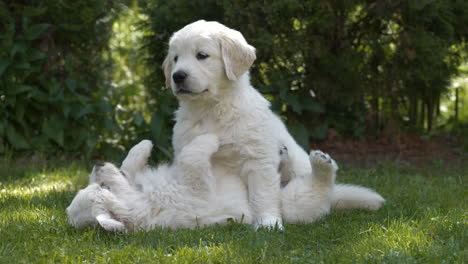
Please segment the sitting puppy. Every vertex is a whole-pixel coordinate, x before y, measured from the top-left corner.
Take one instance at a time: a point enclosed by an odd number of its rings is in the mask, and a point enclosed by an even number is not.
[[[284,210],[281,205],[285,193],[280,188],[280,182],[287,182],[299,178],[308,178],[314,172],[307,154],[295,141],[279,117],[270,110],[270,103],[251,85],[248,72],[256,57],[254,47],[247,43],[242,34],[219,23],[200,20],[186,26],[173,34],[169,42],[168,54],[163,64],[167,87],[171,88],[180,103],[176,113],[173,140],[175,156],[178,156],[183,147],[199,135],[210,133],[218,135],[222,147],[212,156],[212,167],[217,179],[239,177],[247,187],[249,204],[257,227],[281,227]],[[332,208],[343,209],[353,208],[378,209],[382,204],[383,200],[381,196],[358,186],[338,184],[333,187]],[[285,148],[288,152],[288,162],[283,162],[279,150]],[[280,160],[283,164],[278,171]]]
[[[172,165],[162,165],[156,168],[150,168],[146,164],[152,148],[152,143],[146,139],[133,147],[124,161],[120,170],[110,163],[99,163],[95,165],[90,177],[90,185],[79,192],[66,210],[70,223],[75,227],[99,225],[109,231],[124,231],[149,230],[157,226],[173,228],[205,226],[226,223],[228,219],[253,224],[254,220],[249,206],[247,186],[237,177],[216,178],[213,174],[210,160],[219,147],[218,137],[211,134],[204,134],[197,137],[183,148]],[[311,151],[310,160],[314,173],[306,177],[293,178],[282,190],[282,216],[284,221],[291,223],[302,223],[311,222],[327,214],[330,210],[337,165],[328,155],[318,151]],[[284,148],[281,152],[281,163],[287,163],[288,154]],[[278,163],[278,168],[284,165]]]

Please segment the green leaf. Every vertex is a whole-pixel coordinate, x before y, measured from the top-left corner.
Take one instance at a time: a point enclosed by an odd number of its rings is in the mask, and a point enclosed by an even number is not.
[[[5,120],[2,122],[0,122],[0,138],[3,138],[5,135],[5,125],[6,121]]]
[[[72,79],[66,79],[65,82],[66,87],[68,87],[71,91],[75,91],[77,86],[77,81]]]
[[[22,136],[24,135],[19,134],[12,125],[13,124],[9,124],[8,126],[7,124],[6,130],[7,138],[11,145],[16,149],[26,149],[30,148],[30,146],[26,139]]]
[[[5,19],[7,20],[11,18],[11,14],[8,8],[4,2],[2,2],[4,1],[0,2],[0,17]]]
[[[71,111],[71,108],[69,104],[64,104],[63,109],[63,113],[66,119],[67,118],[68,118],[69,115]]]
[[[15,111],[16,117],[18,122],[22,122],[24,117],[25,109],[25,105],[23,104],[19,104],[15,105]]]
[[[5,59],[4,59],[0,61],[0,78],[6,70],[9,65],[9,61]]]
[[[13,46],[10,52],[10,57],[12,58],[17,54],[24,54],[27,48],[26,44],[23,42],[16,42]]]
[[[292,135],[298,143],[300,145],[305,149],[307,150],[310,148],[309,145],[309,133],[307,129],[304,125],[300,123],[295,123],[297,124],[292,124],[288,126],[290,131]]]
[[[34,89],[34,87],[27,85],[18,85],[16,86],[12,86],[8,91],[6,94],[9,95],[15,95],[26,92],[30,91]]]
[[[164,119],[160,117],[162,116],[157,115],[153,115],[151,121],[150,130],[151,128],[151,132],[157,139],[161,133],[163,129],[164,125]]]
[[[78,119],[93,112],[93,108],[91,106],[87,105],[82,108],[81,109],[76,115],[75,118]]]
[[[169,151],[168,149],[158,145],[156,146],[158,150],[164,154],[168,160],[172,160],[173,158],[173,152]]]
[[[316,127],[311,131],[310,136],[311,136],[316,139],[323,140],[327,137],[328,129],[328,123],[323,123],[323,124]]]
[[[43,124],[42,128],[42,132],[46,135],[51,139],[56,142],[61,146],[65,145],[64,144],[64,122],[60,118],[55,115],[49,119],[44,121]]]
[[[47,57],[46,54],[38,50],[35,50],[29,54],[28,55],[27,59],[29,60],[27,61],[35,61],[45,59]]]
[[[100,112],[109,113],[113,111],[113,108],[111,103],[107,101],[102,101],[97,104],[98,109]]]
[[[292,107],[293,111],[301,115],[303,108],[300,102],[299,98],[297,94],[293,94],[293,92],[289,92],[287,93],[283,93],[285,94],[281,96],[282,98],[287,104],[288,105]]]
[[[303,100],[301,104],[304,110],[309,111],[307,112],[318,113],[323,113],[324,111],[324,109],[322,105],[317,102],[313,101],[311,100],[313,99],[309,99],[308,102],[306,102]]]
[[[43,14],[47,11],[47,8],[45,7],[39,8],[41,7],[26,7],[22,13],[20,13],[24,16],[29,17],[39,16]]]
[[[23,62],[21,63],[15,64],[14,67],[15,69],[26,70],[30,69],[31,68],[31,64],[27,62]]]
[[[27,40],[35,40],[51,25],[47,24],[37,24],[27,29],[24,35],[24,38]]]
[[[139,112],[138,111],[135,115],[134,120],[133,118],[133,122],[136,126],[140,126],[143,122],[144,124],[144,119],[142,114]]]
[[[115,120],[107,118],[104,121],[104,125],[105,129],[106,129],[113,132],[121,132],[121,129]]]

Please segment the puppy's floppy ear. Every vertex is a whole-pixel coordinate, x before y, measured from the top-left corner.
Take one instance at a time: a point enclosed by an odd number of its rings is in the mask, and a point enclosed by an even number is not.
[[[241,33],[235,30],[230,29],[226,32],[222,32],[219,37],[221,47],[221,51],[222,57],[224,64],[227,77],[231,80],[236,80],[250,68],[256,58],[255,52],[255,48],[247,43]]]
[[[171,88],[171,79],[172,65],[172,61],[169,54],[168,54],[165,59],[162,65],[163,70],[165,75],[165,80],[166,88]]]

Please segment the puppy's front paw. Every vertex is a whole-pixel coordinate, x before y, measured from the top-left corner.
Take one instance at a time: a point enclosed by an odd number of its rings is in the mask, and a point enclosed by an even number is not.
[[[310,161],[316,172],[318,169],[319,171],[328,172],[334,172],[339,169],[335,161],[327,154],[322,152],[322,151],[317,150],[315,151],[311,151],[310,156]]]
[[[153,145],[152,141],[148,140],[142,140],[141,142],[134,146],[131,150],[131,151],[139,154],[150,157],[149,156],[153,147]]]
[[[271,216],[267,216],[265,217],[261,217],[257,218],[256,222],[254,226],[256,231],[261,230],[265,230],[269,231],[274,230],[284,230],[284,228],[282,224],[282,219],[277,217]]]
[[[111,218],[107,215],[103,214],[96,216],[96,219],[101,226],[106,230],[110,232],[126,232],[127,230],[124,224],[116,220]]]

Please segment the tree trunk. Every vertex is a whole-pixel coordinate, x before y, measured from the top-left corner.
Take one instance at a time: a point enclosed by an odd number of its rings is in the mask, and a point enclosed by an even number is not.
[[[413,97],[410,100],[410,105],[411,103],[410,110],[411,108],[411,113],[410,120],[411,118],[413,128],[416,128],[417,126],[418,118],[417,120],[418,114],[418,103],[417,98]]]
[[[375,130],[378,131],[380,127],[380,120],[379,115],[380,117],[379,101],[379,97],[378,88],[375,88],[373,93],[372,104],[372,109],[374,117],[375,125]]]
[[[426,112],[425,104],[423,100],[419,100],[418,99],[420,108],[419,119],[419,123],[418,128],[422,130],[424,130],[425,126]]]
[[[427,132],[430,132],[432,129],[433,124],[434,108],[434,103],[433,98],[430,98],[427,103]]]

